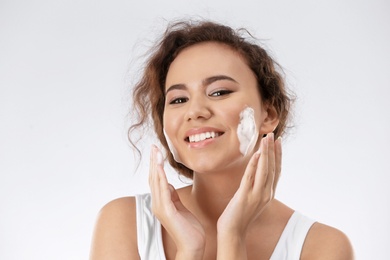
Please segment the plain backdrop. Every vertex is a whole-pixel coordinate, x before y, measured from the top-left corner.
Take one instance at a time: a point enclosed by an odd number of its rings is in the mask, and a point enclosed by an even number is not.
[[[33,259],[87,259],[95,220],[100,208],[112,199],[150,191],[147,184],[148,160],[152,138],[146,137],[142,142],[143,157],[137,170],[137,160],[127,140],[127,129],[130,123],[131,84],[135,82],[142,67],[143,55],[162,32],[169,21],[176,18],[201,17],[228,24],[236,28],[245,27],[264,43],[272,55],[284,68],[288,85],[296,94],[295,127],[284,141],[283,173],[277,192],[277,198],[314,219],[341,229],[350,237],[358,259],[389,259],[390,231],[389,147],[390,143],[390,3],[384,0],[272,1],[188,1],[170,0],[164,1],[86,0],[82,1],[48,0],[25,1],[11,0],[0,0],[0,260]],[[170,170],[169,177],[176,187],[188,184]]]

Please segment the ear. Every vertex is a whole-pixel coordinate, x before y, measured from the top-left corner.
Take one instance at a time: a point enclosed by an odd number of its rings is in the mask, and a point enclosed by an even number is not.
[[[272,105],[265,104],[263,107],[263,111],[264,115],[262,116],[262,120],[260,128],[260,132],[262,135],[270,133],[274,131],[278,125],[279,123],[279,116],[274,106]]]

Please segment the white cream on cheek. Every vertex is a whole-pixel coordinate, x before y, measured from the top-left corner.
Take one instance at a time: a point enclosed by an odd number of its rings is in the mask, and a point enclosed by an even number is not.
[[[164,135],[166,139],[168,146],[176,162],[181,163],[181,161],[176,149],[175,148],[172,143],[165,130],[166,129],[163,129]]]
[[[250,107],[246,107],[240,114],[240,121],[238,125],[237,132],[238,139],[240,143],[240,151],[243,156],[247,155],[249,151],[251,151],[254,147],[257,141],[259,134],[256,128],[256,126],[254,114],[254,110]]]

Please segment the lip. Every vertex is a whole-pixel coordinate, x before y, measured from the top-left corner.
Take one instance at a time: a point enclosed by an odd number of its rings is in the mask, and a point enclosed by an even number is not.
[[[189,130],[185,133],[185,136],[184,141],[186,141],[190,147],[195,148],[199,148],[204,146],[215,141],[218,138],[224,134],[225,132],[220,129],[213,127],[201,127],[199,128],[193,128]],[[194,135],[205,133],[207,132],[214,132],[219,134],[220,135],[216,137],[203,140],[203,141],[189,143],[189,136]]]

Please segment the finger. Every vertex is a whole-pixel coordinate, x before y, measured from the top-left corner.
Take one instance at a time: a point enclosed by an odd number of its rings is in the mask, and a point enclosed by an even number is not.
[[[160,193],[160,200],[156,203],[160,203],[160,205],[166,212],[170,212],[171,210],[175,208],[173,203],[172,196],[172,195],[176,195],[173,186],[168,183],[165,173],[162,168],[159,167],[158,171],[159,176],[160,176],[158,184]]]
[[[163,166],[163,158],[160,150],[155,146],[153,150],[154,150],[153,162],[155,171],[153,174],[155,177],[153,181],[154,183],[153,185],[155,190],[157,191],[158,196],[158,200],[156,200],[156,203],[159,203],[160,206],[167,207],[166,209],[171,206],[172,206],[172,193],[171,189],[173,188],[174,189],[172,185],[169,184]]]
[[[152,209],[155,213],[157,209],[158,211],[158,203],[160,200],[160,190],[158,184],[157,166],[155,161],[156,153],[156,146],[152,145],[151,150],[150,160],[149,173],[149,184],[151,192],[152,204]]]
[[[273,194],[275,195],[276,188],[281,174],[282,162],[282,139],[283,138],[279,137],[278,138],[275,142],[275,176],[273,186]]]
[[[155,179],[158,177],[158,170],[159,166],[162,166],[163,162],[162,155],[159,149],[154,145],[152,145],[152,147],[150,157],[149,176],[149,183],[150,183]]]
[[[160,176],[158,174],[158,169],[161,168],[163,169],[163,157],[158,147],[154,145],[153,144],[150,158],[149,181],[152,181],[157,178],[157,180]]]
[[[268,146],[268,172],[267,179],[265,185],[265,194],[269,194],[271,199],[273,196],[273,188],[275,173],[275,147],[274,134],[270,132],[267,136]]]
[[[157,171],[158,181],[157,181],[159,188],[163,191],[169,191],[169,185],[167,177],[162,165],[158,165],[157,167]]]
[[[240,184],[240,188],[245,189],[249,189],[253,187],[254,178],[258,164],[260,155],[260,151],[256,151],[252,156],[246,168]]]
[[[180,201],[179,195],[178,194],[175,188],[170,184],[169,185],[169,190],[171,194],[171,199],[173,202]]]
[[[169,185],[169,189],[171,197],[171,200],[175,206],[178,210],[186,210],[186,209],[182,203],[178,194],[178,193],[174,187],[170,184]]]
[[[158,150],[157,146],[153,145],[152,148],[151,156],[150,169],[149,176],[152,183],[153,188],[157,188],[156,185],[157,184],[158,184],[160,176],[159,177],[158,171],[157,156]]]
[[[154,146],[153,149],[153,163],[152,161],[154,171],[152,175],[155,177],[156,181],[156,182],[160,187],[161,188],[168,188],[168,183],[167,178],[165,172],[163,168],[163,157],[161,152],[157,146]]]
[[[153,145],[152,144],[150,156],[149,171],[149,177],[148,179],[151,190],[153,190],[154,186],[153,186],[156,175],[156,165],[154,161],[155,153],[155,146]]]
[[[254,183],[254,191],[257,195],[255,196],[260,196],[264,188],[268,175],[268,152],[269,154],[268,147],[268,142],[267,137],[264,137],[261,141],[260,148],[261,154],[259,159],[259,163],[256,171]]]
[[[163,162],[162,155],[160,151],[157,147],[158,146],[153,145],[152,148],[150,163],[149,178],[149,183],[151,190],[152,196],[152,200],[156,201],[156,202],[160,201],[161,197],[161,192],[162,192],[167,189],[168,189],[166,176],[163,167]]]
[[[150,157],[149,174],[149,184],[151,184],[156,177],[157,169],[157,158],[156,153],[158,150],[157,146],[153,145],[152,144]]]

